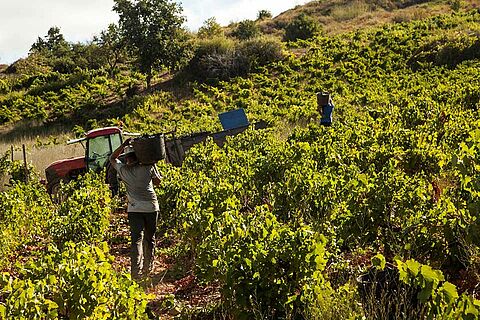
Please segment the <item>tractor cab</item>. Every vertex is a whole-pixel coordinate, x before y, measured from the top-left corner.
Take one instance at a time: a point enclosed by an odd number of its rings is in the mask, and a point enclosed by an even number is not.
[[[86,136],[86,150],[85,159],[87,168],[97,172],[105,168],[110,156],[116,148],[117,149],[122,143],[122,138],[120,129],[113,127],[108,128],[103,128],[89,131]]]
[[[49,165],[45,170],[47,181],[47,189],[51,194],[57,191],[61,181],[67,182],[75,178],[79,175],[88,170],[100,171],[108,165],[109,157],[113,152],[117,148],[122,144],[122,130],[116,127],[107,127],[89,131],[84,137],[68,141],[67,144],[82,143],[85,141],[85,156],[76,158],[65,159],[57,161]]]

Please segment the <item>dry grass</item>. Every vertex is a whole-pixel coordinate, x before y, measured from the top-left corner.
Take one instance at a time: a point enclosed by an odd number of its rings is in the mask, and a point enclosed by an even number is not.
[[[422,19],[436,15],[453,12],[452,7],[447,0],[441,1],[435,1],[396,9],[392,1],[386,1],[379,0],[375,1],[363,0],[345,1],[347,0],[331,0],[327,1],[312,1],[304,5],[290,9],[271,19],[264,21],[258,23],[263,32],[280,37],[283,35],[283,28],[296,17],[302,13],[304,13],[315,18],[323,27],[325,34],[329,35],[333,35],[360,29],[379,26],[390,23],[396,23]],[[480,1],[476,0],[461,0],[461,10],[480,9]]]
[[[19,139],[10,142],[0,141],[0,155],[3,155],[13,147],[14,151],[14,160],[23,160],[22,144],[25,144],[26,148],[26,154],[27,162],[33,165],[35,169],[43,179],[45,175],[44,171],[47,166],[51,163],[58,160],[85,155],[84,154],[84,149],[81,144],[66,145],[66,141],[71,138],[64,134],[56,136],[52,136],[49,138],[51,141],[55,140],[59,143],[57,144],[40,145],[41,140],[31,138]]]
[[[0,128],[0,156],[3,155],[13,147],[14,151],[14,160],[23,160],[22,143],[26,145],[26,152],[27,162],[33,165],[36,171],[43,177],[45,168],[51,163],[58,160],[84,155],[84,149],[81,144],[65,145],[69,139],[75,138],[75,134],[66,126],[50,126],[30,121],[21,121],[13,125],[7,125]]]
[[[335,21],[345,21],[353,19],[363,15],[370,11],[370,6],[364,2],[358,0],[356,1],[350,2],[340,6],[336,7],[331,10],[330,15]]]
[[[27,162],[33,165],[36,171],[43,177],[45,176],[44,169],[50,164],[55,161],[68,158],[82,156],[84,155],[84,149],[80,144],[70,145],[53,145],[38,147],[27,143],[26,144],[26,154]],[[21,149],[21,145],[14,145],[14,160],[23,160],[23,154]],[[2,155],[11,147],[0,143],[0,151]]]

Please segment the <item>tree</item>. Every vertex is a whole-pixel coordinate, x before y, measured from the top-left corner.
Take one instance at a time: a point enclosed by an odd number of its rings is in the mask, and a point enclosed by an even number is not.
[[[261,10],[259,12],[258,11],[257,20],[261,20],[268,19],[272,18],[272,13],[270,11],[266,10]]]
[[[250,39],[255,37],[259,35],[260,31],[259,28],[255,22],[256,21],[249,20],[240,21],[237,27],[232,34],[232,35],[238,39],[243,40]]]
[[[30,52],[30,56],[40,56],[44,58],[49,66],[55,71],[62,73],[72,73],[76,66],[73,51],[73,46],[65,40],[65,39],[59,28],[54,26],[49,29],[46,36],[44,38],[38,37],[37,41],[31,46]]]
[[[220,24],[217,22],[215,17],[210,17],[212,18],[207,19],[199,29],[197,35],[200,38],[212,38],[218,36],[223,36],[224,34],[223,30]]]
[[[95,38],[94,42],[98,44],[103,57],[105,58],[105,62],[108,66],[108,71],[111,77],[114,75],[118,65],[122,60],[126,54],[124,47],[124,42],[119,31],[119,27],[114,24],[110,24],[106,30],[102,31],[99,38]]]
[[[68,51],[70,48],[68,42],[64,38],[63,34],[60,33],[60,29],[55,26],[49,29],[46,36],[44,38],[38,37],[36,42],[31,46],[30,52],[34,52],[49,51],[52,53],[59,51]]]
[[[164,0],[127,0],[114,0],[115,4],[113,9],[119,14],[119,29],[125,41],[126,45],[135,52],[139,69],[142,73],[146,74],[147,83],[147,87],[150,87],[153,69],[164,67],[170,69],[177,67],[184,57],[186,52],[186,34],[181,28],[184,18],[181,14],[182,9],[178,4]]]

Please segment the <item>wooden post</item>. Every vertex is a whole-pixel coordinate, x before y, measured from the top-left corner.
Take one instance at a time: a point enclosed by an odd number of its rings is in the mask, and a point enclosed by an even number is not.
[[[14,148],[12,144],[11,146],[11,160],[13,163],[14,159]]]
[[[24,163],[25,177],[25,183],[28,183],[28,169],[27,164],[26,153],[25,144],[22,144],[23,158]]]

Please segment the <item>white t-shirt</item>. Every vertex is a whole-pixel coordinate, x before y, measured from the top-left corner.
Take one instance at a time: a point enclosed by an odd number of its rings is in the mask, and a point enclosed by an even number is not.
[[[120,178],[123,180],[126,186],[128,202],[127,212],[152,212],[159,211],[159,206],[156,194],[153,187],[152,177],[160,178],[160,176],[155,166],[156,165],[142,165],[138,164],[134,165],[127,165],[116,159],[113,165],[119,174]]]

